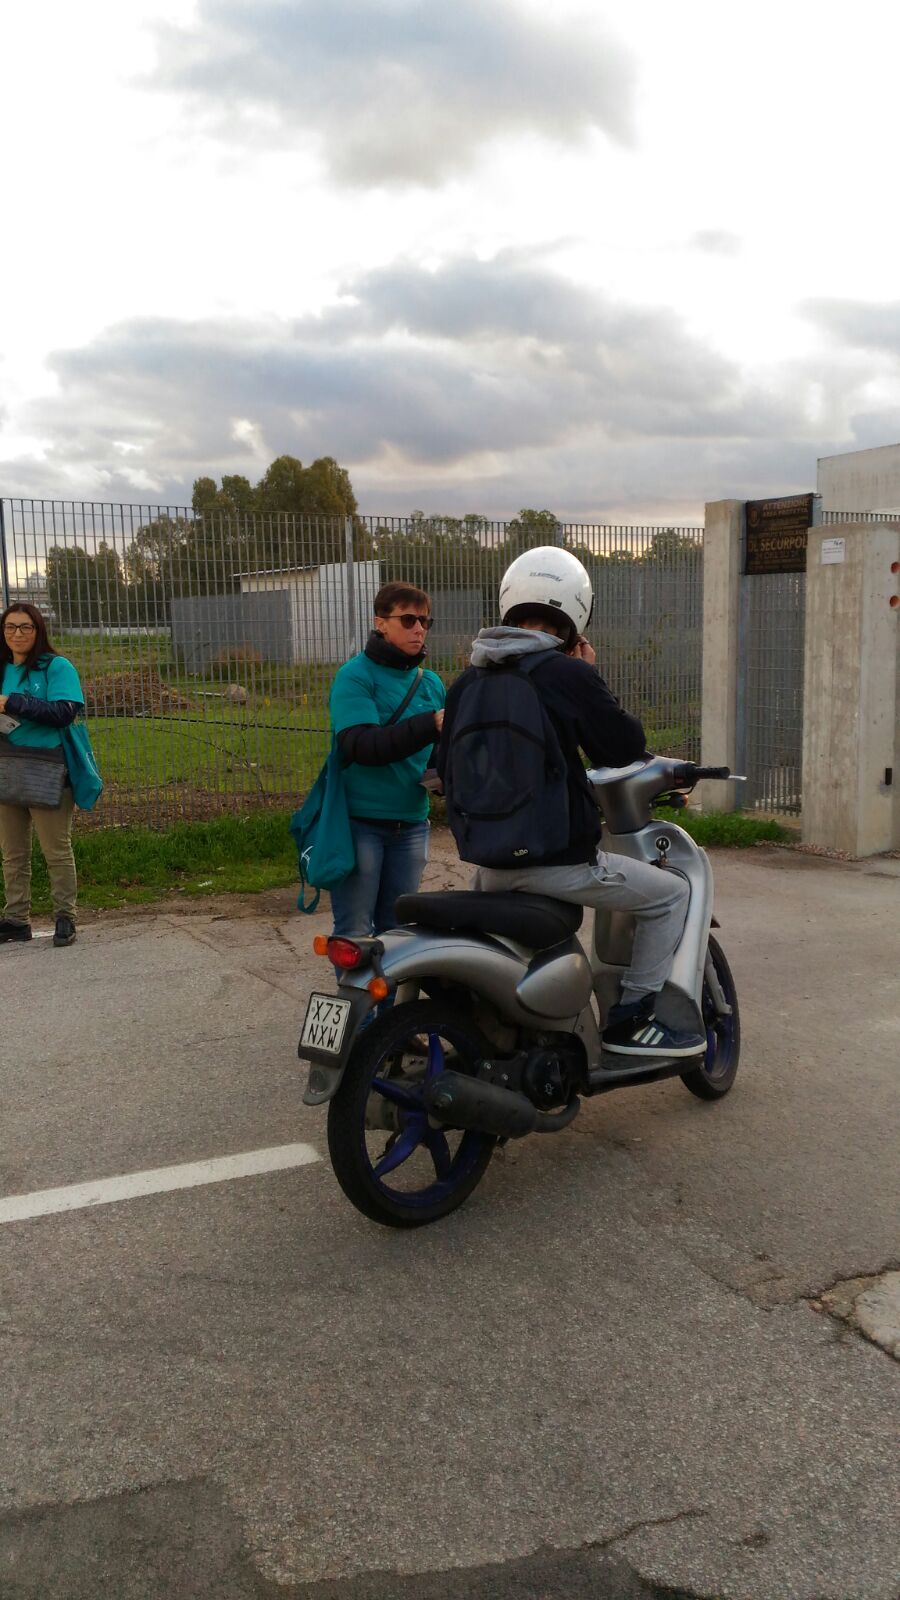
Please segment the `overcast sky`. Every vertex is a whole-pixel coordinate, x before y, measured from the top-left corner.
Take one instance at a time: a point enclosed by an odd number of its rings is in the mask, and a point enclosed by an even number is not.
[[[3,293],[0,299],[0,493],[170,503],[188,502],[194,477],[240,471],[254,482],[276,454],[333,455],[349,469],[362,511],[515,514],[522,506],[548,507],[569,520],[697,520],[705,499],[812,490],[818,455],[900,441],[900,228],[897,217],[896,9],[879,3],[611,3],[607,0],[194,0],[34,0],[3,10]]]

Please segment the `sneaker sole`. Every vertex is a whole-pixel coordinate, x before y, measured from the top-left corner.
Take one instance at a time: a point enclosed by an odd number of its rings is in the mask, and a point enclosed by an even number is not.
[[[706,1042],[696,1044],[692,1046],[672,1047],[625,1044],[613,1044],[601,1040],[601,1048],[604,1053],[619,1055],[633,1058],[678,1059],[702,1056],[706,1051]]]

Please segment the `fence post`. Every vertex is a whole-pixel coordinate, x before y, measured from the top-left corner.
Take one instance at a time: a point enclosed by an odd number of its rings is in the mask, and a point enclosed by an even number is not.
[[[5,611],[9,607],[10,601],[9,566],[8,562],[6,538],[5,503],[2,497],[0,497],[0,596],[2,596],[2,607]]]
[[[353,521],[351,517],[346,517],[344,523],[346,592],[347,613],[349,621],[348,657],[355,655],[358,650],[358,627],[353,540]]]
[[[740,598],[744,516],[744,503],[738,499],[706,503],[703,551],[704,574],[701,761],[710,765],[728,765],[733,771],[738,769],[740,650]],[[736,785],[731,782],[708,782],[702,786],[703,811],[731,811],[737,808]]]
[[[807,554],[803,750],[802,834],[804,842],[861,857],[900,848],[900,806],[897,765],[900,749],[900,526],[850,522],[810,529]]]

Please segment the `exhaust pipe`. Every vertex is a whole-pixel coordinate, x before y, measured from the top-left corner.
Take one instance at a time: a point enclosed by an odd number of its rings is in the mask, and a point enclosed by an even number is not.
[[[485,1133],[504,1138],[520,1138],[536,1130],[539,1120],[538,1110],[526,1096],[453,1071],[444,1071],[425,1087],[424,1100],[430,1115],[444,1125]]]

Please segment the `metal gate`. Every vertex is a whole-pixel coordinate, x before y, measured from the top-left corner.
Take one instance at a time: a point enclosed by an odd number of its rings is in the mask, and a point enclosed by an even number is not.
[[[805,598],[806,573],[784,573],[741,577],[740,657],[737,741],[738,770],[748,774],[741,803],[746,808],[795,816],[801,812]]]

